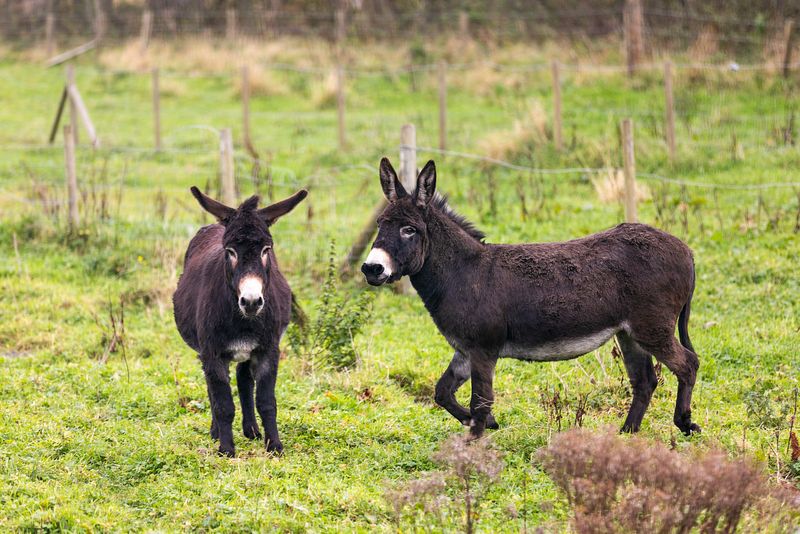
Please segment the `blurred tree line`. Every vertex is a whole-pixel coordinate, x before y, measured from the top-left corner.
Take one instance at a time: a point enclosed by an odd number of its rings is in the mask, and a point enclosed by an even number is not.
[[[95,30],[98,11],[105,15],[105,39],[133,38],[140,30],[143,10],[148,9],[153,13],[155,38],[167,38],[188,35],[224,36],[229,29],[228,13],[234,9],[236,34],[263,37],[282,35],[313,35],[333,39],[337,34],[337,10],[344,13],[344,32],[350,39],[373,40],[410,37],[425,40],[426,36],[434,38],[441,34],[468,34],[473,38],[497,41],[510,40],[540,40],[556,36],[593,38],[621,32],[624,0],[497,0],[490,2],[473,0],[111,0],[0,0],[0,31],[5,39],[20,42],[41,40],[47,12],[54,14],[56,34],[60,37],[91,38]],[[786,19],[800,17],[800,2],[793,0],[642,0],[647,30],[653,39],[689,38],[709,29],[730,36],[762,34],[781,27]],[[730,39],[731,46],[752,44],[752,39]]]

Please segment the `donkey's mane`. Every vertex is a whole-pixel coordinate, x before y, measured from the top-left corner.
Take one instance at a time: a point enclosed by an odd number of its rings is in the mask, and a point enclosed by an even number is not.
[[[447,196],[435,192],[431,205],[446,216],[455,223],[471,237],[479,242],[483,242],[486,236],[482,231],[475,227],[473,223],[468,220],[463,216],[454,211],[449,205]]]

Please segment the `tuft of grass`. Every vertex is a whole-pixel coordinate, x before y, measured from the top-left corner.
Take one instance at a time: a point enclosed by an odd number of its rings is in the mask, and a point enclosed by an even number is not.
[[[623,170],[610,168],[610,169],[596,173],[590,178],[599,199],[604,203],[618,203],[624,201],[625,197],[625,180]],[[652,197],[649,187],[641,181],[636,181],[635,186],[635,195],[638,202],[649,201]]]

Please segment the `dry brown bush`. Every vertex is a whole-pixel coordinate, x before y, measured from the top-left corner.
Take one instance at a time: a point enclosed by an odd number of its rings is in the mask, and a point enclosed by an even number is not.
[[[782,503],[759,470],[747,459],[728,459],[724,453],[715,451],[687,456],[641,438],[626,439],[614,433],[593,433],[580,429],[573,429],[556,436],[548,447],[540,451],[539,458],[544,469],[564,492],[574,509],[573,528],[580,533],[645,532],[688,532],[696,528],[703,532],[734,532],[741,521],[743,513],[751,508],[758,511],[761,523],[766,522],[783,508]],[[769,504],[765,504],[765,496],[769,496]]]

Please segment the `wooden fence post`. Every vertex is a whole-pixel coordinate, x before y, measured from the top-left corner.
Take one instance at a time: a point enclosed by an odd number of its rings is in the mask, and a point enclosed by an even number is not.
[[[465,39],[469,38],[469,17],[467,12],[463,10],[459,12],[458,20],[459,34],[460,38]]]
[[[630,76],[634,74],[644,55],[643,22],[643,13],[641,0],[625,0],[623,16],[624,37],[625,43],[628,75]]]
[[[99,44],[102,42],[106,35],[107,31],[107,14],[105,11],[101,0],[94,0],[95,22],[95,41]]]
[[[791,59],[793,43],[794,29],[794,20],[790,19],[784,23],[784,46],[783,69],[782,68],[784,78],[788,78],[791,68]]]
[[[338,0],[335,15],[335,38],[337,50],[337,55],[340,61],[341,60],[345,41],[346,39],[346,5],[345,0]]]
[[[250,103],[249,105],[250,94],[249,69],[247,65],[244,65],[241,70],[241,94],[243,126],[243,141],[248,150],[252,152],[252,143],[250,131]]]
[[[68,223],[71,230],[76,228],[79,223],[79,216],[77,202],[78,196],[78,192],[76,171],[75,148],[74,137],[72,132],[74,125],[66,124],[63,131],[64,135],[66,182],[68,197]]]
[[[401,128],[400,162],[399,177],[401,183],[408,194],[413,195],[416,190],[417,175],[416,152],[416,132],[414,124],[404,124]],[[413,291],[410,281],[408,277],[399,279],[397,289],[399,293],[408,294]]]
[[[666,124],[665,130],[668,153],[670,163],[674,163],[676,150],[675,141],[674,106],[673,89],[672,66],[671,61],[666,61],[664,67],[665,108],[665,116]]]
[[[221,190],[222,202],[229,206],[235,207],[237,203],[236,196],[234,157],[233,150],[232,132],[230,128],[225,128],[220,131],[220,160]]]
[[[634,142],[633,123],[632,119],[628,118],[623,120],[622,124],[623,146],[624,172],[625,214],[625,218],[626,222],[633,223],[637,221],[636,177],[634,146]]]
[[[153,116],[155,149],[158,151],[162,150],[161,137],[160,104],[159,69],[154,67],[152,70],[152,92]]]
[[[232,40],[236,39],[237,35],[237,17],[236,10],[232,8],[228,8],[226,11],[226,40]]]
[[[556,150],[561,151],[563,146],[562,133],[562,109],[561,94],[560,71],[560,67],[558,61],[553,61],[552,66],[552,75],[554,106],[554,116],[553,127],[554,141]]]
[[[142,15],[142,20],[140,32],[140,50],[143,55],[149,46],[150,38],[151,38],[153,22],[152,11],[146,8]]]
[[[52,0],[48,4],[48,11],[46,15],[45,32],[45,40],[46,52],[48,57],[52,56],[55,47],[54,40],[55,16],[52,10]]]
[[[344,70],[341,64],[338,64],[336,71],[337,110],[338,131],[339,149],[344,150],[347,144],[346,140],[345,121],[345,100],[344,77]]]
[[[445,61],[440,61],[438,67],[438,86],[439,108],[439,149],[443,151],[446,150],[447,140],[447,82],[446,78],[447,70],[447,65]]]
[[[79,143],[78,113],[75,101],[70,95],[70,88],[74,86],[75,82],[74,66],[72,64],[68,64],[66,68],[66,82],[67,98],[69,102],[70,115],[69,119],[71,127],[71,134],[76,147]]]

